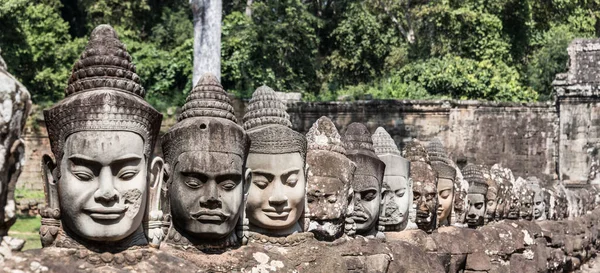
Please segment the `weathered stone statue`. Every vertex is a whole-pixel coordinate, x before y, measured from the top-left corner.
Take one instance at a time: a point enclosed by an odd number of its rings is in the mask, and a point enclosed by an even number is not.
[[[177,122],[163,137],[162,144],[166,162],[166,168],[169,178],[162,204],[163,213],[170,214],[171,224],[165,243],[187,249],[193,247],[202,250],[222,250],[240,244],[243,232],[243,214],[245,178],[251,171],[244,168],[250,142],[244,130],[237,122],[229,97],[213,74],[204,74],[190,93]]]
[[[455,189],[453,209],[451,216],[451,225],[459,227],[467,227],[464,223],[465,221],[468,208],[468,192],[469,184],[464,178],[461,171],[457,165],[453,164],[456,171]]]
[[[496,209],[493,215],[493,220],[497,221],[501,220],[505,218],[505,209],[507,209],[508,200],[510,196],[508,193],[510,186],[509,178],[508,178],[503,169],[499,164],[494,164],[490,169],[490,174],[495,184],[497,189],[496,200]],[[489,196],[491,191],[493,194],[492,186],[489,185],[488,192]]]
[[[484,220],[487,202],[486,198],[488,186],[482,172],[481,167],[471,164],[469,164],[463,168],[463,173],[465,178],[469,183],[469,191],[468,195],[469,201],[469,208],[466,222],[470,228],[475,228],[484,224]]]
[[[540,185],[538,178],[534,176],[527,177],[527,184],[528,188],[534,193],[533,200],[533,216],[532,214],[534,220],[546,220],[546,204],[544,198],[544,189]]]
[[[151,157],[163,116],[143,99],[145,93],[124,45],[118,40],[116,32],[109,25],[99,25],[92,33],[88,44],[80,59],[75,63],[66,92],[66,98],[44,113],[45,121],[56,165],[48,155],[43,157],[44,177],[46,181],[47,209],[42,212],[42,225],[40,233],[43,246],[74,247],[81,245],[87,248],[114,251],[148,243],[144,235],[142,222],[149,210],[149,185],[155,185],[162,177],[162,159]]]
[[[382,203],[381,212],[379,220],[380,224],[384,226],[386,232],[391,231],[400,231],[406,228],[408,221],[409,208],[412,206],[412,181],[409,177],[410,169],[410,162],[401,156],[401,154],[394,141],[387,131],[383,128],[379,127],[372,136],[374,149],[377,156],[386,164],[382,190]]]
[[[366,126],[361,123],[351,123],[348,127],[344,134],[344,140],[347,150],[347,157],[356,163],[357,167],[352,182],[352,186],[354,193],[352,219],[356,225],[356,234],[367,237],[383,237],[383,226],[380,227],[378,222],[380,215],[382,192],[381,194],[385,168],[385,164],[375,154],[371,135]]]
[[[434,138],[427,146],[427,150],[431,163],[432,168],[436,171],[437,175],[438,206],[437,211],[437,226],[446,226],[450,225],[452,208],[454,201],[454,192],[456,176],[456,169],[452,166],[452,162],[448,157],[444,147],[440,140],[438,138]]]
[[[244,116],[244,126],[251,140],[251,144],[247,161],[247,167],[251,169],[251,176],[247,194],[246,215],[249,222],[249,236],[260,234],[277,237],[288,235],[306,230],[305,224],[306,180],[306,137],[291,129],[291,123],[285,109],[285,105],[277,97],[273,90],[265,85],[255,91]]]
[[[16,244],[7,245],[5,242],[9,241],[7,236],[9,228],[16,222],[16,206],[14,193],[17,180],[23,168],[25,157],[25,149],[24,141],[21,137],[24,129],[27,118],[31,109],[31,104],[30,95],[27,89],[14,77],[7,70],[6,65],[0,55],[0,103],[2,111],[0,122],[0,167],[0,263],[4,255],[9,255],[11,247],[16,250],[21,248],[25,241],[17,239],[11,239],[10,241]]]
[[[518,177],[515,181],[513,185],[513,191],[515,195],[519,200],[520,207],[519,210],[519,218],[527,220],[533,220],[533,197],[534,193],[528,186],[526,180],[520,177]]]
[[[438,206],[437,175],[430,165],[429,155],[424,147],[417,139],[407,143],[404,150],[404,157],[409,160],[411,165],[410,176],[413,182],[413,206],[415,210],[415,222],[419,229],[429,233],[435,230],[437,222],[436,219],[437,214],[436,210]]]
[[[485,214],[484,225],[494,220],[498,205],[499,193],[499,186],[493,178],[489,168],[483,165],[479,165],[482,172],[484,178],[488,187],[486,195],[486,209]]]
[[[307,159],[308,168],[307,183],[307,216],[310,220],[308,231],[312,232],[317,240],[332,241],[341,237],[344,233],[346,214],[351,197],[351,183],[357,166],[347,156],[341,137],[332,121],[326,117],[320,117],[312,126],[306,136],[308,144]]]

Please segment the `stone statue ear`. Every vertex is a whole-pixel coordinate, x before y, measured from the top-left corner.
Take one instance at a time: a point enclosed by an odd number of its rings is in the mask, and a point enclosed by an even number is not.
[[[243,185],[244,187],[243,190],[245,196],[248,193],[251,182],[252,176],[252,172],[251,168],[246,168],[245,171],[244,176],[244,180],[245,178]]]
[[[155,157],[152,161],[150,165],[150,174],[149,197],[149,202],[148,202],[150,210],[149,211],[155,210],[159,210],[160,205],[160,201],[161,191],[162,190],[165,177],[168,178],[168,176],[165,171],[165,163],[161,157]]]
[[[44,184],[44,188],[46,199],[46,203],[49,209],[58,209],[59,207],[58,198],[57,183],[55,175],[57,174],[57,166],[51,156],[45,153],[42,157],[41,168],[42,166],[42,177]]]
[[[158,248],[164,236],[162,229],[163,212],[161,210],[161,192],[163,188],[165,173],[165,165],[163,159],[160,157],[155,157],[152,161],[150,165],[149,198],[147,204],[147,213],[144,225],[144,229],[149,245],[154,248]]]

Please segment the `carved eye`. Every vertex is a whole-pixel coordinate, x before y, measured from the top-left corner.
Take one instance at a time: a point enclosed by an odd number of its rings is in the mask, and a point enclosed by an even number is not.
[[[360,195],[362,195],[361,198],[362,200],[371,201],[375,199],[376,195],[376,191],[372,190],[369,191],[365,192],[364,192]]]
[[[494,201],[490,200],[489,202],[488,200],[488,206],[493,206],[494,205]]]
[[[257,179],[252,181],[253,183],[254,184],[261,189],[263,189],[267,187],[269,183],[268,181],[264,180],[259,180]]]
[[[448,198],[450,194],[451,191],[448,189],[444,190],[440,192],[440,197],[442,197],[444,199]]]
[[[420,193],[416,192],[413,192],[413,201],[416,201],[420,199],[421,197]]]
[[[396,196],[399,197],[403,197],[405,195],[405,191],[401,191],[399,190],[395,192]]]
[[[189,187],[193,189],[196,189],[201,187],[202,186],[201,182],[196,179],[191,178],[186,180],[185,181],[184,183]]]
[[[287,179],[286,183],[291,187],[294,187],[298,181],[298,175],[296,174],[291,174]]]
[[[73,172],[73,175],[79,179],[81,181],[91,181],[93,179],[93,175],[87,172],[77,171],[79,172]]]
[[[310,203],[311,203],[317,200],[318,199],[314,196],[309,194],[308,196],[307,194],[307,202]]]
[[[327,197],[327,201],[330,203],[334,203],[337,202],[337,196],[333,195],[331,195]]]
[[[138,170],[126,170],[122,172],[121,172],[118,177],[123,180],[127,180],[126,181],[130,180],[136,176],[139,172]]]
[[[483,207],[483,203],[476,203],[475,206],[476,209],[481,209]]]
[[[236,183],[230,180],[226,181],[221,182],[221,185],[224,190],[229,191],[233,190],[236,186]]]
[[[434,193],[430,193],[426,195],[426,199],[429,200],[433,200],[436,196],[436,194]]]

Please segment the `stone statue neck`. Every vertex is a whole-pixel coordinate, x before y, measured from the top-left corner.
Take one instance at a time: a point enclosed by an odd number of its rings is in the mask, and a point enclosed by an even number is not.
[[[164,241],[164,242],[168,244],[184,250],[194,249],[206,253],[221,253],[233,248],[240,246],[240,241],[234,229],[229,235],[216,239],[198,239],[181,231],[177,230],[176,226],[171,224],[167,236]]]
[[[113,253],[126,250],[132,248],[147,247],[148,243],[145,234],[141,225],[129,236],[121,240],[112,242],[110,241],[96,241],[88,240],[77,235],[62,224],[62,229],[59,229],[59,235],[52,245],[53,246],[63,248],[84,248],[98,253],[109,252]]]
[[[294,225],[288,228],[284,229],[267,229],[256,226],[251,223],[249,225],[249,231],[273,237],[284,237],[293,234],[302,232],[302,227],[301,227],[299,222],[296,222]]]

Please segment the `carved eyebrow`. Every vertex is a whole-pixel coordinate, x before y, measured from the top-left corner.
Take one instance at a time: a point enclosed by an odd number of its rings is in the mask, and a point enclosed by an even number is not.
[[[299,168],[291,168],[282,172],[282,175],[289,175],[293,173],[297,173],[301,171],[300,170]]]
[[[122,156],[121,156],[110,163],[110,165],[116,165],[124,163],[128,163],[130,162],[135,164],[133,165],[138,165],[142,159],[143,158],[138,155],[134,154],[127,154]]]
[[[100,168],[102,164],[98,162],[92,158],[84,155],[79,154],[75,154],[67,158],[75,165],[84,166],[96,168]]]

